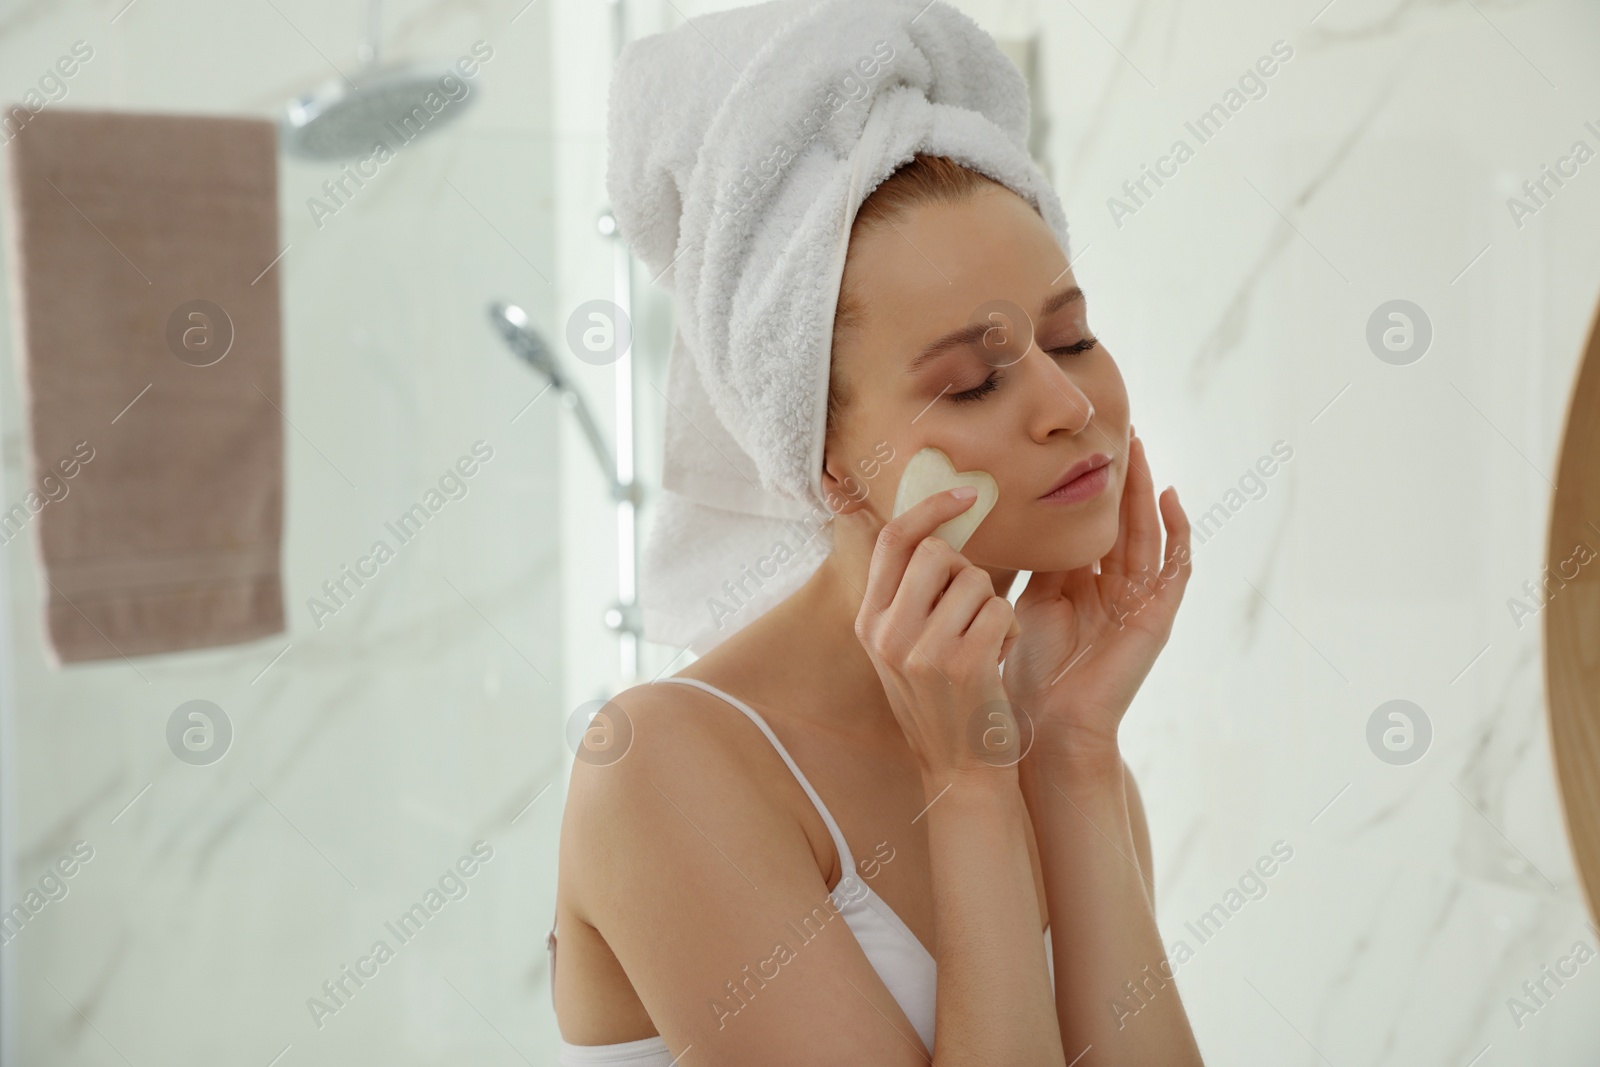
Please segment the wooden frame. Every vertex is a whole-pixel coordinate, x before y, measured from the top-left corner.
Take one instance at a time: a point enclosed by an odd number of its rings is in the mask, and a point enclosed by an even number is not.
[[[1563,583],[1544,609],[1544,659],[1548,722],[1557,780],[1575,864],[1592,919],[1600,922],[1600,558],[1600,486],[1600,310],[1598,306],[1571,398],[1561,448],[1546,551],[1548,574]],[[1588,561],[1570,579],[1576,556]]]

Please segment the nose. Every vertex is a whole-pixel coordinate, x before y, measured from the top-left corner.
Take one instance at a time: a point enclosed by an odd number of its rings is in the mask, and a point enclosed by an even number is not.
[[[1087,394],[1077,383],[1073,374],[1035,344],[1020,363],[1024,368],[1028,395],[1033,398],[1030,431],[1035,439],[1042,442],[1059,428],[1075,435],[1086,429],[1094,417],[1094,406]]]

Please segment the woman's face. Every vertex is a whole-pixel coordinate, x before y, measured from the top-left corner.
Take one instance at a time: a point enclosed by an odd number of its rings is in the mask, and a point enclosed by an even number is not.
[[[844,278],[864,307],[861,322],[838,337],[833,364],[847,392],[847,404],[825,448],[823,488],[842,502],[840,516],[867,510],[881,523],[890,519],[901,472],[917,450],[930,445],[945,451],[958,472],[980,468],[995,477],[999,500],[961,551],[971,562],[985,567],[1035,571],[1069,570],[1090,564],[1108,552],[1116,540],[1127,459],[1129,416],[1125,386],[1111,355],[1089,330],[1085,302],[1056,239],[1044,220],[1018,195],[995,187],[957,204],[925,204],[891,226],[874,225],[852,239]],[[1044,499],[1075,463],[1110,456],[1100,491],[1074,501]]]

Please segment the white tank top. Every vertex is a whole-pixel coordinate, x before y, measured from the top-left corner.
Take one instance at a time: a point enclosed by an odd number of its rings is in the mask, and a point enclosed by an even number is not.
[[[770,727],[751,707],[708,683],[693,678],[671,677],[661,680],[693,685],[725,700],[744,713],[765,734],[810,799],[830,832],[844,874],[829,896],[885,986],[898,1003],[931,1054],[934,1047],[936,980],[936,961],[896,913],[856,874],[856,863],[834,818]],[[624,1065],[628,1067],[674,1067],[675,1061],[662,1037],[656,1035],[642,1039],[603,1045],[577,1045],[562,1040],[558,1062],[561,1067],[594,1067],[598,1065]],[[554,924],[547,938],[553,1004],[557,936]],[[1047,966],[1054,986],[1053,956],[1048,925],[1044,931]]]

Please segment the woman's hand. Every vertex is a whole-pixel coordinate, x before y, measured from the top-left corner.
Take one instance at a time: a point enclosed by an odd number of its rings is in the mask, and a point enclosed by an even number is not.
[[[1142,441],[1130,429],[1128,466],[1122,498],[1117,542],[1099,562],[1099,574],[1090,565],[1066,572],[1033,572],[1015,607],[1022,631],[1007,661],[1004,683],[1009,699],[1022,708],[1035,730],[1031,750],[1051,759],[1063,756],[1115,754],[1119,722],[1167,640],[1192,569],[1189,522],[1173,488],[1161,495],[1160,506],[1168,537],[1163,561],[1152,482]]]
[[[1008,599],[996,595],[988,573],[973,564],[931,531],[970,506],[975,497],[957,498],[954,490],[934,494],[882,526],[876,541],[854,630],[872,661],[925,782],[941,789],[953,779],[994,770],[997,761],[969,741],[975,722],[1008,705],[998,666],[1020,630]]]

